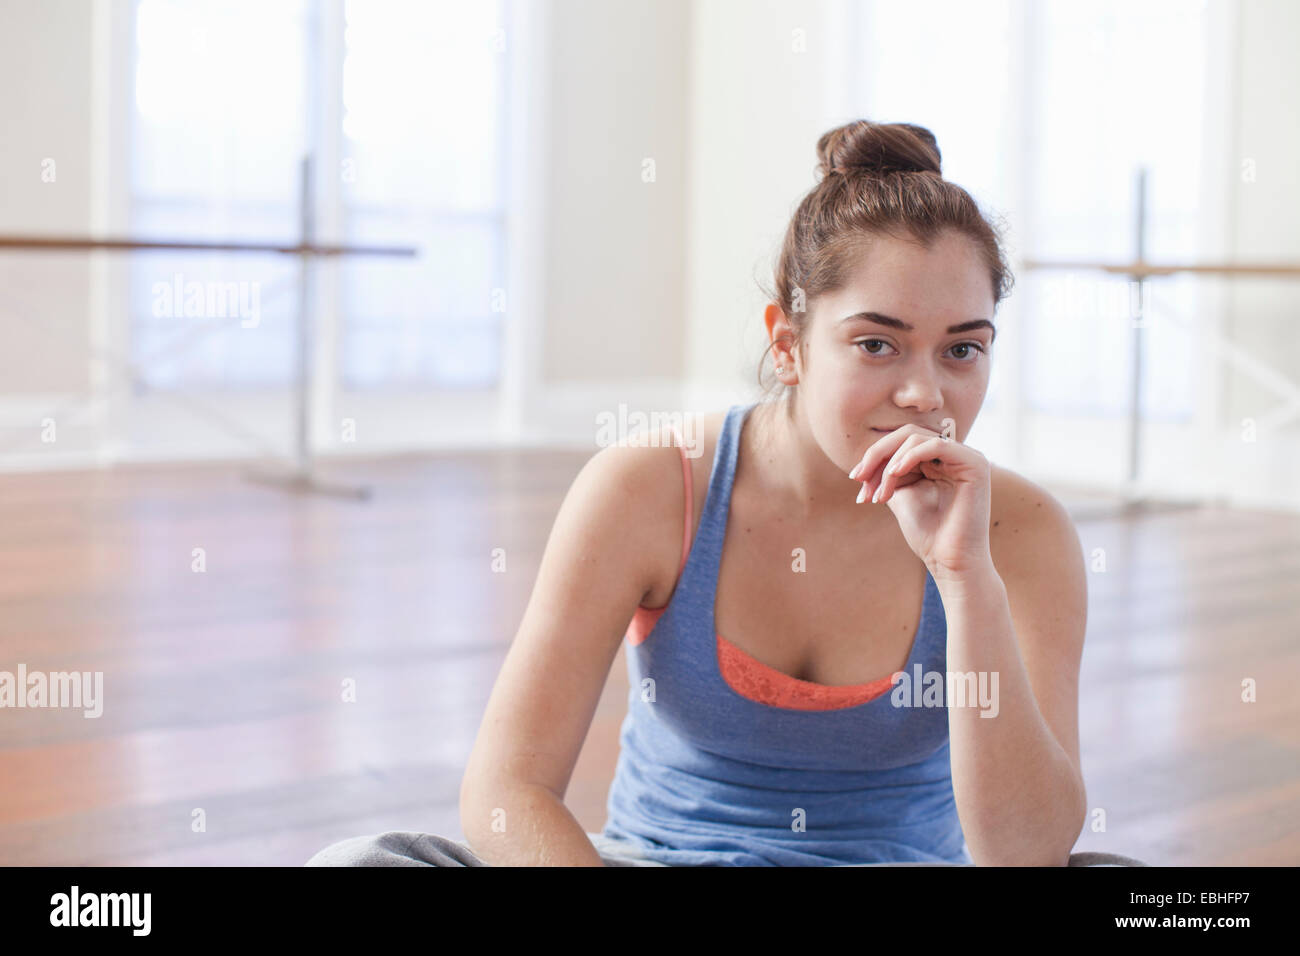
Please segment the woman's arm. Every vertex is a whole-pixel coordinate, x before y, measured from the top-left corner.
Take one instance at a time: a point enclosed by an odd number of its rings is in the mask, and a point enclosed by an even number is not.
[[[983,677],[985,688],[995,688],[997,708],[949,705],[950,758],[955,799],[970,855],[978,865],[1065,865],[1086,814],[1086,794],[1081,774],[1077,730],[1077,681],[1086,620],[1086,579],[1078,537],[1065,509],[1048,492],[1007,470],[993,467],[978,450],[921,426],[906,425],[877,440],[850,474],[891,508],[910,547],[924,561],[939,590],[947,619],[947,668],[950,674]],[[992,500],[995,482],[999,488],[996,508]]]
[[[1017,476],[1012,476],[1011,504],[999,509],[992,547],[998,558],[953,576],[936,576],[948,623],[947,667],[950,672],[997,673],[997,716],[985,717],[978,706],[949,707],[949,722],[953,788],[967,844],[976,865],[1065,865],[1086,818],[1086,792],[1081,772],[1077,728],[1077,685],[1086,620],[1086,574],[1078,536],[1064,508],[1044,491]]]
[[[604,862],[582,826],[555,793],[539,785],[503,779],[499,781],[479,781],[462,791],[460,807],[461,819],[469,848],[482,860],[492,866],[605,866]]]
[[[681,542],[680,454],[673,446],[610,446],[596,453],[575,478],[556,516],[524,616],[489,698],[462,781],[459,818],[470,848],[491,865],[603,865],[594,845],[563,800],[612,665],[637,606],[655,582],[657,556]],[[665,516],[676,507],[676,520]]]

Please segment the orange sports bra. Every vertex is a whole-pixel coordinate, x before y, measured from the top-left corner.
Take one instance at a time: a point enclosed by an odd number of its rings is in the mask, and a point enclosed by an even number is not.
[[[893,687],[892,675],[858,685],[825,685],[792,677],[759,661],[717,633],[716,646],[719,668],[724,680],[738,694],[759,703],[799,710],[831,710],[860,705],[886,693]],[[673,429],[682,460],[686,503],[682,555],[678,574],[679,580],[688,558],[691,545],[691,522],[693,511],[693,476],[680,433]],[[638,607],[629,626],[626,637],[630,645],[637,646],[646,640],[667,608],[667,604],[658,608]]]

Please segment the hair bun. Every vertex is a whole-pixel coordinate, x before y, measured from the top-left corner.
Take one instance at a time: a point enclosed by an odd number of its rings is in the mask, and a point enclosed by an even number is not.
[[[824,133],[816,144],[822,178],[835,174],[847,175],[860,172],[877,175],[899,172],[929,173],[941,176],[941,154],[934,135],[926,128],[906,123],[876,123],[866,120],[857,120]]]

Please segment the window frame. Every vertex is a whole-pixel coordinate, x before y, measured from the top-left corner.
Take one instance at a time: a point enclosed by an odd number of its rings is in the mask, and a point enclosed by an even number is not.
[[[317,259],[312,268],[311,300],[316,303],[309,402],[312,455],[325,457],[446,448],[507,446],[521,439],[526,413],[540,390],[540,262],[545,180],[545,128],[538,118],[544,105],[546,52],[543,4],[502,0],[507,41],[501,124],[503,199],[501,211],[506,265],[507,311],[501,314],[501,367],[497,386],[480,388],[398,387],[366,391],[345,389],[338,353],[342,339],[339,267],[333,257]],[[245,458],[275,455],[286,465],[294,458],[297,387],[203,388],[137,393],[124,372],[98,371],[112,388],[105,402],[98,452],[99,462]],[[137,0],[112,0],[97,10],[97,48],[110,81],[97,111],[103,142],[105,182],[94,200],[107,233],[129,235],[131,206],[131,112],[134,108],[134,53]],[[316,136],[316,236],[319,241],[343,241],[346,208],[339,177],[319,175],[322,169],[338,169],[345,143],[342,131],[343,0],[320,0],[311,5],[320,43],[308,42],[308,91],[315,91],[308,125],[332,134]],[[106,345],[131,342],[130,255],[166,255],[145,252],[99,258],[92,280],[92,313],[93,338],[125,359],[132,349]],[[345,442],[344,419],[354,421],[354,440]]]

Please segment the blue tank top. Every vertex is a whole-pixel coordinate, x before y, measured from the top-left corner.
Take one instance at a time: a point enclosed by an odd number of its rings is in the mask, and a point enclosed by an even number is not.
[[[629,686],[628,711],[620,730],[620,752],[608,799],[604,836],[632,841],[650,859],[674,865],[790,866],[890,862],[973,862],[965,844],[951,787],[947,706],[896,706],[902,687],[856,706],[806,711],[761,703],[738,694],[720,674],[714,614],[716,588],[743,423],[754,404],[730,406],[718,439],[703,515],[671,599],[646,640],[626,649]],[[937,587],[927,571],[922,614],[904,672],[946,672],[946,620]]]

